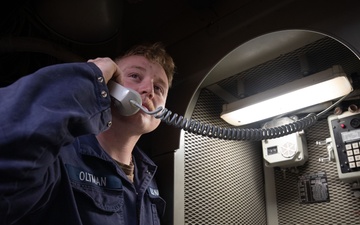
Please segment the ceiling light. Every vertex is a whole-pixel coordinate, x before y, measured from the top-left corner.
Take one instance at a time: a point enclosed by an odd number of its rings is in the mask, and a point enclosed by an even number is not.
[[[342,97],[350,93],[353,89],[346,75],[340,66],[336,65],[329,69],[294,81],[267,91],[227,104],[223,105],[223,110],[221,114],[221,118],[231,125],[239,126],[271,118],[280,115],[295,111],[321,103]]]

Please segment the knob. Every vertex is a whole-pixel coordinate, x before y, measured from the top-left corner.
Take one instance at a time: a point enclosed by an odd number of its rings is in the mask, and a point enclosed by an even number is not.
[[[357,118],[355,118],[350,121],[350,125],[354,128],[358,128],[360,125],[360,120]]]

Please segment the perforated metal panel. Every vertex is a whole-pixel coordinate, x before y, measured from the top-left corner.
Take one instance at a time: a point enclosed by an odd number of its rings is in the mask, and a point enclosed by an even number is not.
[[[355,198],[348,184],[341,182],[338,178],[335,162],[321,163],[318,159],[327,156],[326,146],[319,146],[314,143],[319,140],[324,140],[330,136],[328,129],[327,121],[324,119],[306,131],[308,146],[309,160],[304,166],[298,167],[298,171],[288,172],[284,172],[280,170],[275,171],[276,188],[279,219],[279,224],[310,224],[314,225],[335,224],[360,224],[360,199]],[[326,171],[330,201],[321,203],[301,204],[299,200],[299,196],[297,184],[299,175],[318,173],[320,171]]]
[[[359,62],[355,55],[351,51],[335,40],[327,37],[325,37],[313,43],[286,54],[281,55],[274,59],[249,69],[219,82],[217,84],[229,92],[235,97],[238,97],[237,92],[237,80],[241,78],[244,81],[246,96],[250,96],[267,90],[303,77],[310,74],[310,75],[330,68],[334,65],[341,65],[345,72],[349,75],[357,72],[359,75]]]
[[[185,224],[266,224],[266,220],[262,155],[260,142],[234,141],[219,140],[186,133],[185,138]],[[336,164],[332,162],[325,164],[318,161],[319,157],[326,157],[326,146],[316,146],[314,141],[323,140],[330,136],[325,118],[306,131],[306,135],[308,143],[309,159],[305,165],[297,168],[297,171],[283,173],[281,170],[276,169],[275,174],[278,214],[279,224],[360,224],[360,200],[354,197],[349,185],[341,182],[337,177]],[[360,74],[360,63],[356,56],[348,49],[333,39],[327,37],[290,53],[282,55],[277,58],[221,81],[217,83],[237,98],[237,90],[236,81],[240,78],[245,79],[245,86],[247,96],[266,90],[302,77],[307,74],[311,74],[327,69],[336,64],[341,65],[347,74]],[[299,203],[298,182],[298,177],[303,174],[320,172],[325,171],[327,175],[330,201],[321,203],[303,204]],[[197,120],[215,125],[229,127],[219,117],[223,101],[208,90],[203,89],[197,102],[192,117]],[[304,66],[303,56],[306,56],[308,66]]]
[[[185,224],[266,224],[265,200],[264,198],[262,166],[261,161],[261,147],[259,142],[247,142],[229,141],[205,137],[186,133],[185,140]],[[221,106],[224,102],[220,100],[209,91],[203,90],[201,94],[192,117],[208,123],[220,126],[227,126],[219,117]]]
[[[286,172],[284,177],[284,172],[280,170],[275,170],[275,176],[279,224],[360,224],[360,200],[354,196],[349,184],[341,182],[338,177],[336,166],[335,162],[323,163],[319,163],[319,158],[327,157],[327,153],[326,146],[321,146],[315,145],[316,141],[323,141],[330,136],[326,116],[315,125],[306,130],[306,135],[309,157],[308,161],[304,166],[298,167],[296,172]],[[355,74],[360,74],[360,62],[356,56],[348,49],[341,44],[334,40],[329,38],[325,38],[290,54],[296,54],[301,51],[308,55],[310,62],[311,70],[316,71],[320,71],[337,64],[342,66],[344,70],[348,75]],[[303,175],[316,173],[322,171],[326,171],[330,201],[328,202],[305,204],[301,204],[299,200],[298,185],[299,176]],[[359,105],[360,101],[355,100],[355,103]]]

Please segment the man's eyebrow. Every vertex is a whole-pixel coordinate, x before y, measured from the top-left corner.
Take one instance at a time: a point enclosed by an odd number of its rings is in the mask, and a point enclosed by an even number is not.
[[[147,70],[143,67],[135,65],[131,65],[133,66],[129,66],[128,68],[125,68],[125,70],[130,69],[138,69],[144,71],[145,71]],[[157,82],[163,86],[168,87],[168,82],[167,82],[163,79],[159,77],[157,80]]]
[[[147,70],[143,67],[135,65],[133,65],[124,69],[138,69],[144,71],[145,71]]]
[[[167,82],[163,79],[162,78],[158,78],[157,82],[161,85],[168,88],[168,82]]]

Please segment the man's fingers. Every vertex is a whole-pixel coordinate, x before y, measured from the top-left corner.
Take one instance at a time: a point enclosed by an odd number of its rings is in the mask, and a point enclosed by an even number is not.
[[[120,76],[120,71],[118,67],[113,60],[107,57],[103,58],[89,59],[88,62],[92,62],[93,63],[101,70],[104,77],[107,83],[110,79]]]

